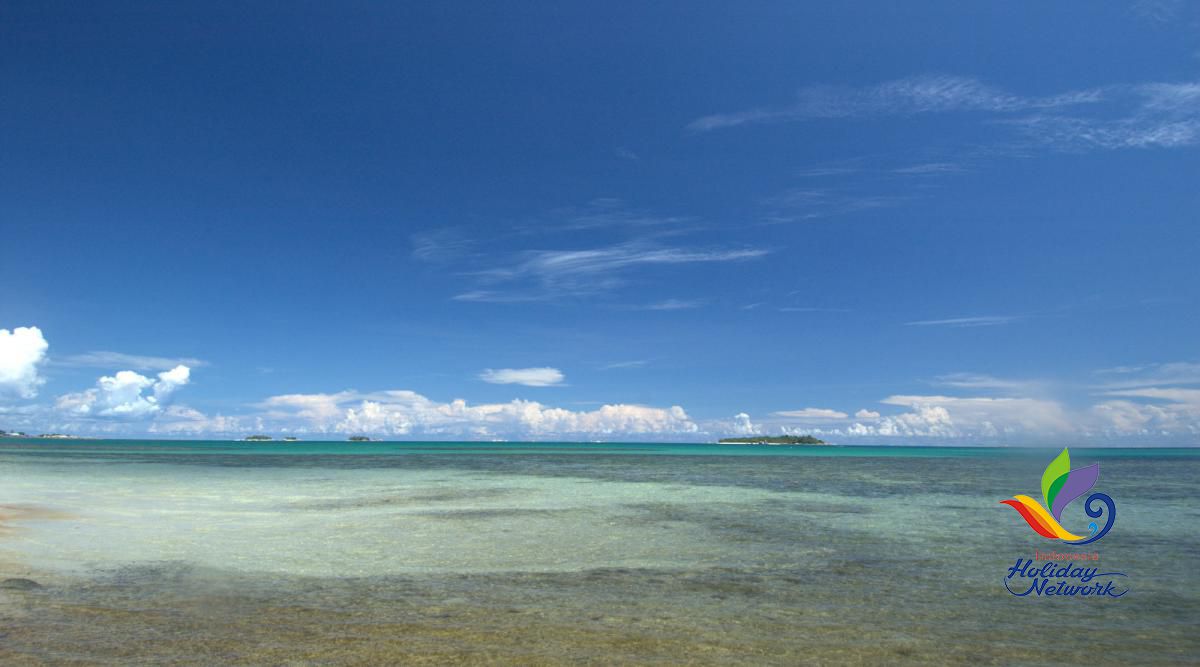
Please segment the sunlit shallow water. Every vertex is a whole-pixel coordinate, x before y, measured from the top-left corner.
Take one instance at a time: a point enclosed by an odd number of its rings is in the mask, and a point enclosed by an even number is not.
[[[1008,567],[1035,550],[1067,549],[1035,535],[1000,501],[1020,492],[1037,496],[1041,471],[1057,451],[646,445],[295,444],[0,441],[0,578],[23,577],[43,584],[34,590],[0,590],[0,664],[150,663],[349,664],[478,662],[500,664],[616,663],[707,664],[1171,664],[1198,660],[1200,614],[1195,555],[1200,549],[1194,493],[1200,478],[1200,458],[1191,450],[1072,450],[1077,462],[1101,462],[1100,489],[1116,499],[1120,518],[1109,537],[1079,550],[1098,552],[1106,568],[1127,573],[1130,592],[1120,599],[1016,598],[1001,584]],[[1083,528],[1088,520],[1077,507],[1073,526]]]

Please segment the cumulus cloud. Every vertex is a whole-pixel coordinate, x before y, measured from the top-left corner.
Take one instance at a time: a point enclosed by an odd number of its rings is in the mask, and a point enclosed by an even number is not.
[[[933,395],[894,395],[881,400],[883,404],[907,407],[909,411],[885,416],[877,412],[862,410],[855,416],[860,419],[848,427],[834,431],[843,435],[870,437],[955,438],[1051,436],[1074,432],[1077,427],[1061,405],[1054,401],[1028,398],[957,397]]]
[[[1159,436],[1200,435],[1200,402],[1183,403],[1179,402],[1161,403],[1142,403],[1126,400],[1112,400],[1099,403],[1092,408],[1092,412],[1098,421],[1097,428],[1101,433],[1118,436]]]
[[[737,435],[751,435],[760,434],[760,429],[751,420],[750,416],[747,413],[743,412],[734,416],[730,430]]]
[[[267,427],[351,434],[366,433],[389,435],[426,435],[438,437],[521,437],[540,438],[564,436],[579,437],[617,437],[647,435],[659,436],[694,433],[700,430],[681,407],[660,408],[622,404],[605,405],[593,411],[576,411],[547,406],[535,401],[517,400],[505,403],[471,405],[460,399],[442,403],[407,389],[367,393],[347,391],[330,394],[294,394],[271,397],[262,403]]]
[[[925,407],[944,408],[961,428],[1004,432],[1059,433],[1073,430],[1073,425],[1062,406],[1055,401],[1027,398],[962,397],[894,395],[882,400],[884,404],[911,406],[915,411]]]
[[[1122,398],[1105,401],[1093,406],[1092,412],[1100,421],[1098,427],[1104,432],[1120,435],[1157,435],[1200,434],[1200,388],[1166,387],[1142,387],[1107,391],[1104,395]]]
[[[533,368],[509,369],[486,369],[479,376],[483,381],[494,384],[518,384],[533,387],[543,387],[560,385],[565,378],[560,370],[550,367],[535,367]]]
[[[171,435],[187,435],[192,436],[208,434],[220,434],[229,435],[245,433],[251,430],[262,430],[261,420],[254,420],[254,426],[246,424],[244,420],[238,417],[229,417],[221,415],[209,416],[200,411],[190,407],[178,405],[171,405],[164,408],[160,417],[150,424],[148,431],[152,433],[159,433]]]
[[[38,387],[45,382],[38,372],[40,364],[44,361],[48,345],[40,329],[36,327],[17,327],[12,330],[0,329],[0,395],[6,394],[24,398],[36,398]]]
[[[1099,382],[1091,386],[1100,396],[1108,397],[1090,408],[1091,429],[1100,434],[1121,437],[1134,436],[1163,437],[1193,437],[1200,434],[1200,364],[1192,362],[1167,362],[1109,368],[1097,372]]]
[[[190,369],[182,364],[158,374],[156,381],[131,370],[120,371],[111,376],[104,376],[99,379],[96,386],[83,392],[66,394],[59,397],[56,406],[60,411],[78,416],[136,419],[154,416],[160,413],[175,391],[190,382]]]

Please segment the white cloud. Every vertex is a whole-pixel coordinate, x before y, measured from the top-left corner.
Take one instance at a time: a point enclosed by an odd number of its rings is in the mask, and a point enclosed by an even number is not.
[[[1097,433],[1125,438],[1132,436],[1161,437],[1195,436],[1200,434],[1200,387],[1200,364],[1189,362],[1168,362],[1109,368],[1096,372],[1103,380],[1094,386],[1103,396],[1116,397],[1099,403],[1091,407],[1092,427]]]
[[[44,383],[38,372],[40,364],[44,361],[48,345],[40,329],[36,327],[17,327],[12,330],[0,329],[0,394],[10,394],[22,398],[32,398],[36,396],[38,387]]]
[[[523,303],[548,300],[552,295],[548,293],[528,292],[507,292],[496,290],[471,290],[454,295],[451,299],[455,301],[468,302],[513,303]]]
[[[1110,400],[1093,406],[1092,412],[1100,421],[1098,427],[1101,431],[1121,435],[1159,435],[1200,434],[1200,388],[1165,387],[1141,387],[1104,392],[1105,395],[1137,399],[1140,401],[1122,400]]]
[[[772,413],[774,416],[803,421],[814,422],[836,421],[845,419],[848,417],[847,413],[827,408],[815,408],[809,407],[803,409],[787,411],[781,411]]]
[[[1169,148],[1189,146],[1200,143],[1200,119],[1186,119],[1167,121],[1148,117],[1107,120],[1058,116],[1033,116],[1013,122],[1026,134],[1042,143],[1051,144],[1068,151],[1081,151],[1089,149],[1156,148]]]
[[[850,309],[840,308],[830,308],[803,306],[784,306],[775,309],[779,312],[792,313],[843,313],[850,312]]]
[[[676,299],[669,299],[658,302],[634,308],[638,310],[665,311],[694,309],[699,308],[705,304],[705,301],[697,299],[690,300]]]
[[[694,223],[695,219],[685,216],[663,215],[640,209],[629,207],[623,200],[609,197],[600,197],[592,200],[583,206],[560,208],[550,212],[550,218],[545,224],[545,229],[556,231],[571,231],[605,229],[648,229],[668,227],[676,227],[683,224]]]
[[[854,415],[856,419],[863,420],[875,420],[880,418],[880,412],[872,411],[865,409],[860,409]]]
[[[128,354],[109,351],[93,351],[85,353],[54,359],[54,363],[71,366],[94,367],[107,369],[116,368],[122,368],[141,371],[159,371],[170,370],[181,365],[193,368],[208,365],[205,361],[193,358],[174,358]]]
[[[617,156],[627,160],[635,161],[640,160],[640,156],[632,150],[623,146],[615,148],[613,153]]]
[[[175,435],[188,435],[192,436],[210,434],[234,435],[248,432],[255,429],[243,423],[242,418],[219,415],[209,416],[188,406],[172,405],[165,408],[160,417],[150,424],[148,432]]]
[[[1144,388],[1107,391],[1106,395],[1159,399],[1184,404],[1193,404],[1200,405],[1200,389],[1188,388],[1164,388],[1149,387]]]
[[[652,247],[637,243],[630,243],[604,248],[581,250],[534,251],[527,254],[527,258],[514,268],[491,273],[499,278],[525,274],[544,276],[592,275],[639,265],[700,263],[732,261],[757,258],[766,255],[768,251],[755,249],[733,250],[700,250],[664,247]]]
[[[742,412],[735,415],[729,430],[736,435],[755,435],[760,433],[760,429],[752,422],[750,416],[746,413]]]
[[[1103,98],[1099,90],[1070,92],[1047,97],[1024,97],[1012,94],[969,77],[945,75],[923,75],[894,80],[863,88],[821,85],[802,88],[792,106],[765,108],[705,116],[690,123],[687,128],[694,131],[707,131],[749,124],[785,122],[827,118],[865,117],[887,115],[908,115],[962,111],[1009,112],[1060,107],[1097,102]]]
[[[1129,388],[1165,386],[1187,384],[1200,384],[1200,364],[1189,362],[1171,362],[1111,368],[1096,372],[1106,379],[1095,388],[1111,390]]]
[[[1097,427],[1100,432],[1119,436],[1142,435],[1176,435],[1182,433],[1200,434],[1200,414],[1195,410],[1195,406],[1146,404],[1123,400],[1114,400],[1100,403],[1092,407],[1092,413],[1098,422]]]
[[[854,118],[958,112],[982,112],[1002,116],[997,122],[1008,124],[1034,143],[1069,151],[1100,149],[1171,148],[1200,145],[1200,82],[1152,82],[1128,85],[1113,85],[1040,97],[1016,95],[965,76],[924,75],[895,80],[868,87],[811,86],[802,89],[792,105],[703,116],[688,125],[688,129],[701,132],[750,124],[790,122],[827,118]],[[930,173],[917,170],[902,173]]]
[[[510,265],[476,272],[469,274],[484,286],[453,297],[460,301],[520,302],[546,300],[564,296],[585,296],[613,290],[625,284],[623,273],[645,267],[742,261],[764,257],[769,251],[761,249],[704,249],[668,247],[636,241],[606,247],[580,250],[537,250],[520,253]]]
[[[463,235],[462,231],[454,227],[444,227],[413,234],[410,239],[413,247],[412,253],[413,257],[419,260],[429,262],[445,262],[457,260],[472,255],[475,249],[475,242]]]
[[[188,384],[190,377],[190,368],[183,365],[179,365],[169,370],[158,374],[159,380],[153,385],[154,396],[160,404],[169,398],[178,388]]]
[[[776,224],[811,221],[832,217],[880,210],[898,206],[912,201],[916,197],[911,193],[883,195],[845,189],[821,188],[790,188],[760,201],[767,211],[766,222]]]
[[[650,362],[647,360],[631,360],[629,361],[613,362],[600,367],[603,370],[638,368],[645,367]]]
[[[96,387],[83,392],[67,394],[59,397],[56,406],[59,411],[76,416],[137,419],[151,417],[160,413],[176,390],[190,382],[190,368],[181,365],[158,374],[157,382],[132,370],[119,371],[112,376],[104,376],[99,379]],[[144,395],[149,388],[151,395]]]
[[[479,376],[483,381],[494,384],[518,384],[533,387],[543,387],[559,385],[564,381],[564,375],[560,370],[550,367],[537,367],[533,368],[509,369],[486,369]]]
[[[1040,113],[1008,121],[1037,142],[1068,150],[1141,148],[1175,148],[1200,144],[1200,82],[1179,83],[1155,83],[1109,88],[1109,93],[1117,102],[1106,115],[1065,115],[1054,113]]]
[[[1037,383],[1027,381],[1007,380],[984,374],[960,373],[941,374],[934,379],[936,384],[959,388],[980,389],[1014,390],[1032,387]]]
[[[1139,0],[1132,5],[1133,12],[1141,19],[1148,22],[1158,24],[1167,24],[1176,20],[1184,6],[1183,0]]]
[[[1022,318],[1019,316],[975,316],[944,319],[914,321],[906,322],[906,326],[936,326],[961,327],[975,327],[1004,325]]]
[[[948,173],[959,173],[965,171],[963,167],[956,163],[941,162],[910,165],[906,167],[898,168],[892,170],[893,173],[907,175],[922,175]]]
[[[304,428],[320,432],[365,433],[388,435],[426,435],[440,437],[615,437],[696,433],[698,428],[681,407],[660,408],[623,404],[605,405],[593,411],[581,412],[546,406],[534,401],[516,400],[507,403],[471,405],[460,399],[445,403],[437,402],[413,391],[393,390],[364,394],[349,391],[332,394],[297,394],[272,397],[263,403],[267,428],[289,428],[294,432]]]
[[[909,408],[908,412],[884,416],[868,411],[860,411],[862,420],[836,433],[854,436],[872,436],[926,438],[978,438],[1055,436],[1073,432],[1077,429],[1059,402],[1028,398],[955,397],[932,395],[894,395],[883,399],[882,404],[903,406]]]
[[[857,436],[879,436],[892,437],[896,436],[921,437],[954,437],[965,435],[955,427],[948,411],[943,406],[917,405],[912,407],[914,412],[878,418],[875,424],[866,425],[860,422],[856,422],[845,430],[846,435]]]

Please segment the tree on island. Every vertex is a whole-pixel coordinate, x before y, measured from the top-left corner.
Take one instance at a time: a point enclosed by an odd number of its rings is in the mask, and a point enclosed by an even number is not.
[[[784,436],[757,436],[745,437],[723,438],[718,441],[719,444],[774,444],[797,445],[823,445],[828,443],[809,435],[796,436],[792,435]]]
[[[348,438],[349,441],[354,442],[367,442],[371,441],[371,437],[358,435],[356,436],[352,436]]]

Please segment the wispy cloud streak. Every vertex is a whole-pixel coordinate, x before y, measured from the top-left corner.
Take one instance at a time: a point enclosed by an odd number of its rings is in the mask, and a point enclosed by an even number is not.
[[[1177,148],[1200,144],[1200,83],[1155,83],[1110,89],[1110,95],[1116,102],[1114,111],[1104,115],[1069,115],[1058,113],[1038,113],[1006,121],[1034,141],[1064,150],[1151,148]]]
[[[1059,107],[1096,102],[1103,98],[1100,90],[1077,91],[1045,97],[1026,97],[1010,93],[972,78],[948,75],[923,75],[899,79],[863,88],[824,85],[808,86],[799,92],[795,103],[787,107],[750,110],[704,116],[691,122],[687,129],[700,132],[757,123],[771,123],[829,118],[865,117],[887,115],[907,115],[964,111],[1008,112]]]
[[[908,326],[935,326],[958,327],[976,327],[1004,325],[1019,320],[1021,316],[975,316],[943,319],[912,321],[904,323]]]
[[[483,284],[481,288],[460,294],[453,298],[462,301],[491,301],[502,302],[542,300],[571,295],[576,296],[593,294],[614,289],[625,283],[623,273],[640,268],[743,261],[761,258],[769,253],[764,249],[706,249],[660,246],[642,242],[631,242],[600,248],[576,250],[541,250],[519,253],[512,264],[468,274]]]
[[[920,75],[863,87],[817,85],[803,88],[792,105],[708,115],[692,121],[686,128],[696,133],[748,125],[832,119],[974,112],[992,114],[994,121],[1010,125],[1034,145],[1047,145],[1058,150],[1084,150],[1138,148],[1176,148],[1200,144],[1200,82],[1154,82],[1108,85],[1044,96],[1026,96],[1012,93],[969,77],[946,75]],[[924,173],[919,166],[904,173]]]
[[[92,351],[75,355],[70,355],[53,359],[54,364],[65,366],[88,367],[107,369],[130,369],[142,371],[166,371],[182,365],[192,368],[207,366],[207,362],[199,359],[187,357],[163,357],[128,354],[110,351]]]

